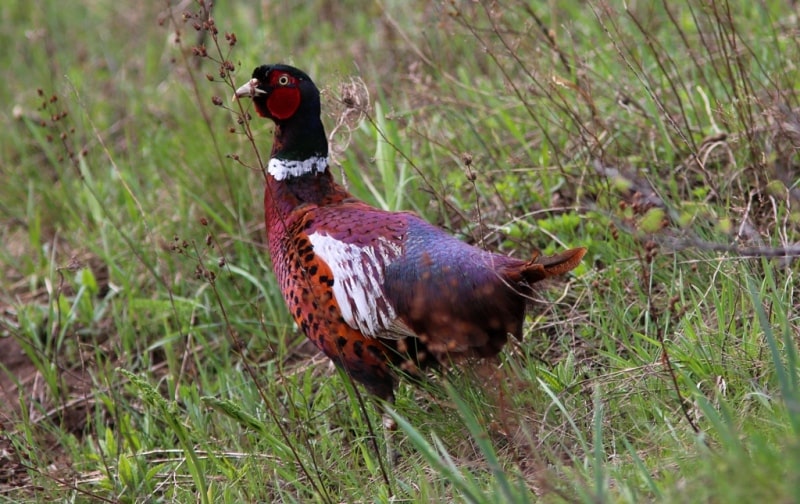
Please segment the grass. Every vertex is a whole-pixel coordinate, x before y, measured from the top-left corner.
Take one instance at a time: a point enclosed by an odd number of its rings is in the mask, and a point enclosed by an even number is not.
[[[208,30],[200,3],[123,7],[104,0],[84,0],[66,8],[51,0],[9,1],[0,13],[5,59],[0,215],[0,499],[7,501],[398,502],[716,502],[800,502],[800,377],[798,373],[798,132],[797,17],[788,2],[639,2],[634,4],[489,2],[307,2],[300,6],[220,4],[212,12],[218,35]],[[590,253],[573,275],[543,288],[541,305],[531,313],[523,341],[510,343],[498,363],[455,369],[424,387],[402,384],[392,413],[402,429],[387,438],[374,405],[297,334],[278,291],[264,243],[260,159],[268,153],[272,125],[253,119],[251,144],[228,97],[258,63],[285,61],[306,69],[323,89],[323,111],[339,175],[356,195],[380,207],[414,210],[473,244],[519,256],[585,245]]]

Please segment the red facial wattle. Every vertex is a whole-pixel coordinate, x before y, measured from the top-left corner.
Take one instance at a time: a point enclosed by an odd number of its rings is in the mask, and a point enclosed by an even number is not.
[[[293,116],[297,110],[300,104],[301,96],[299,88],[293,86],[291,87],[280,87],[273,89],[267,100],[266,105],[269,117],[279,120],[285,120]]]

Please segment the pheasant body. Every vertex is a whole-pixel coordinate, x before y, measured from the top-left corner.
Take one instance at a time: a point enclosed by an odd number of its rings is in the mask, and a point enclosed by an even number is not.
[[[535,282],[573,269],[585,254],[585,248],[573,249],[551,257],[537,257],[526,261],[484,251],[460,241],[410,212],[387,212],[358,201],[334,181],[327,164],[327,142],[320,118],[319,92],[306,73],[285,65],[266,65],[255,69],[252,80],[237,90],[235,97],[252,97],[257,113],[276,122],[264,201],[269,250],[282,294],[298,326],[325,354],[377,397],[392,401],[396,367],[413,373],[418,367],[434,366],[464,357],[492,357],[501,350],[509,334],[521,338],[526,305]]]

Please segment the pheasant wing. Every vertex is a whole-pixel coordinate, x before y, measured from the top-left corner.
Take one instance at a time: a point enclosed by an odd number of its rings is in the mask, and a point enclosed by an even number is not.
[[[415,335],[399,318],[394,306],[390,302],[384,289],[386,267],[403,254],[403,244],[407,227],[406,218],[412,214],[383,212],[359,202],[348,202],[331,207],[320,207],[306,219],[305,230],[315,255],[329,267],[333,276],[332,293],[346,323],[368,337],[379,337],[397,339]]]

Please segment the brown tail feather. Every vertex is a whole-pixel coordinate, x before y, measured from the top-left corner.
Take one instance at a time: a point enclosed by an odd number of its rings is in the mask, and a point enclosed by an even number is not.
[[[587,252],[587,248],[575,248],[550,256],[542,256],[536,255],[527,263],[522,271],[522,277],[529,283],[533,283],[554,276],[563,274],[575,268]]]

